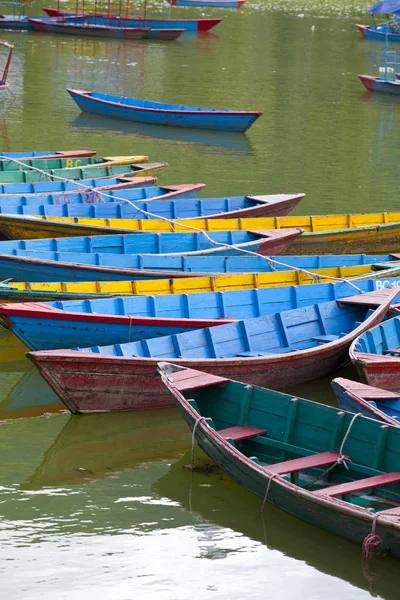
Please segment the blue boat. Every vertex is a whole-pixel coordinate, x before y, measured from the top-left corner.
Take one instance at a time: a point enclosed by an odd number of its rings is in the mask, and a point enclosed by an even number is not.
[[[156,18],[146,14],[139,16],[135,15],[126,17],[123,13],[119,16],[114,14],[94,14],[86,13],[87,6],[82,5],[82,10],[79,12],[72,12],[61,10],[59,6],[57,9],[43,7],[44,12],[51,17],[88,16],[92,19],[96,16],[96,22],[100,25],[105,25],[117,27],[144,27],[154,29],[186,29],[186,31],[194,33],[207,31],[221,22],[222,18],[184,19]]]
[[[179,127],[207,129],[212,130],[236,132],[245,132],[262,113],[251,111],[237,111],[168,104],[86,91],[68,88],[67,90],[82,111],[97,114],[104,116],[139,122]]]
[[[356,290],[346,282],[233,291],[151,296],[133,296],[92,300],[58,301],[42,303],[32,303],[0,304],[0,323],[10,329],[30,350],[42,350],[77,347],[84,341],[89,346],[110,345],[143,340],[205,327],[217,326],[232,320],[254,318],[319,303],[337,300],[355,295]],[[377,282],[373,280],[357,282],[359,293],[371,292],[377,289]],[[389,277],[388,285],[398,285],[398,280]]]
[[[83,150],[76,150],[74,151],[32,151],[10,152],[0,152],[0,161],[6,161],[14,159],[18,160],[29,159],[29,160],[36,159],[43,159],[66,158],[76,159],[77,158],[94,156],[96,153],[96,151]]]
[[[145,187],[133,187],[100,191],[92,193],[86,193],[75,192],[71,195],[68,191],[48,194],[0,196],[0,214],[18,214],[52,216],[78,216],[92,217],[99,213],[90,211],[90,206],[101,205],[106,209],[102,214],[107,214],[105,203],[111,204],[109,214],[117,217],[122,206],[122,215],[126,209],[136,210],[128,203],[123,202],[123,200],[139,203],[141,207],[147,206],[147,201],[151,200],[151,206],[153,206],[153,199],[162,200],[161,205],[169,198],[194,198],[204,186],[204,184],[188,184],[157,187],[152,186],[153,178],[149,178],[149,183],[143,182]],[[144,178],[134,178],[134,183],[139,182]],[[134,218],[140,218],[140,212],[135,211],[139,214]],[[167,206],[171,205],[167,201]]]
[[[97,197],[92,194],[104,190],[121,189],[137,186],[144,187],[150,186],[157,180],[153,177],[146,177],[138,178],[127,175],[122,175],[118,176],[96,178],[82,179],[74,181],[46,181],[27,183],[14,183],[0,184],[0,204],[4,197],[13,196],[28,196],[48,194],[56,195],[59,194],[68,194],[80,192],[87,194],[87,201],[93,201]],[[68,202],[68,197],[62,201]],[[96,187],[96,192],[92,190]]]
[[[332,381],[332,387],[335,393],[337,401],[340,407],[349,412],[355,413],[359,413],[370,418],[378,420],[388,424],[400,427],[400,394],[354,381],[343,378],[337,378]]]
[[[19,247],[6,250],[3,246],[6,242],[0,242],[0,278],[29,282],[118,281],[162,279],[240,273],[267,273],[297,269],[313,270],[338,266],[356,266],[364,264],[373,264],[375,259],[392,258],[388,255],[379,256],[373,255],[344,255],[333,256],[325,255],[320,257],[308,256],[296,256],[272,257],[283,264],[272,263],[262,257],[242,256],[171,256],[160,254],[131,254],[124,252],[118,252],[118,246],[113,247],[111,252],[70,252],[49,250],[54,240],[27,240],[17,243]],[[390,266],[397,267],[398,261],[390,261],[386,263],[376,263],[377,268],[386,265],[387,277],[398,274],[398,268],[394,273]],[[28,242],[43,242],[50,242],[42,246],[47,250],[32,248]],[[77,240],[81,242],[82,238],[59,238]],[[21,248],[26,243],[28,250]],[[371,263],[361,262],[369,259]]]
[[[281,216],[288,214],[304,196],[304,194],[284,194],[193,199],[204,185],[200,184],[142,188],[99,193],[97,203],[88,204],[85,194],[73,194],[70,202],[61,204],[58,195],[56,203],[54,196],[18,197],[10,197],[6,201],[0,198],[0,213],[5,214],[53,217],[68,217],[112,219],[157,219],[161,217],[171,220],[203,217],[212,218],[243,218]],[[122,202],[123,198],[135,203]]]
[[[400,392],[400,316],[395,316],[390,319],[359,336],[352,344],[349,353],[351,361],[357,369],[361,380],[370,385],[392,391]],[[395,315],[399,315],[399,306],[395,304],[394,309]]]
[[[42,374],[70,410],[81,413],[98,411],[133,410],[141,407],[156,408],[171,404],[157,376],[157,364],[159,360],[173,359],[179,365],[202,369],[212,374],[227,377],[253,385],[265,385],[274,389],[280,389],[324,376],[347,360],[349,346],[356,337],[382,320],[399,290],[387,289],[343,298],[339,301],[321,303],[209,328],[122,344],[84,348],[31,352],[27,355],[38,367]]]
[[[281,253],[301,232],[300,229],[289,229],[251,232],[239,230],[233,231],[175,233],[144,233],[136,234],[10,241],[0,242],[0,276],[4,279],[10,278],[19,281],[37,282],[46,281],[80,281],[146,279],[168,277],[169,273],[164,270],[154,272],[143,268],[146,259],[144,255],[148,255],[150,261],[158,256],[161,264],[169,258],[178,259],[178,264],[182,264],[182,258],[188,256],[214,255],[218,256],[239,255],[247,251],[256,252],[263,255],[269,255],[275,252]],[[173,277],[189,277],[193,274],[188,271],[174,271]],[[143,255],[133,254],[140,251]]]

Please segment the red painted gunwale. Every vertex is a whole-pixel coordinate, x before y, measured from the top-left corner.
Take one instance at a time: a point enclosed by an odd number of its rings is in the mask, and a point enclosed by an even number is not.
[[[355,25],[365,39],[366,36],[366,31],[368,28],[368,26],[360,24],[357,24]]]
[[[199,111],[163,109],[152,108],[123,105],[123,108],[128,110],[155,113],[171,114],[194,115],[213,115],[218,116],[222,115],[226,117],[227,113],[229,116],[244,115],[260,117],[263,113],[258,111],[215,110],[202,110],[200,114]],[[85,90],[85,91],[72,88],[67,88],[68,93],[73,93],[82,98],[87,98],[100,104],[115,106],[121,108],[121,105],[116,102],[91,97],[93,92]]]
[[[376,387],[400,392],[400,358],[392,356],[378,355],[354,351],[353,344],[349,352],[351,361],[356,368],[361,379],[366,384]]]
[[[46,319],[63,320],[69,322],[81,322],[108,323],[130,325],[144,325],[172,327],[177,326],[197,327],[199,328],[216,326],[232,322],[238,319],[231,318],[209,319],[171,318],[151,317],[130,315],[113,315],[97,313],[83,313],[68,311],[49,306],[43,303],[32,303],[0,304],[0,321],[10,328],[7,317],[13,316],[26,317],[43,320]]]
[[[399,397],[399,395],[387,390],[351,380],[343,378],[336,378],[331,383],[335,383],[343,389],[347,395],[353,399],[353,401],[373,414],[374,418],[385,423],[399,427],[400,427],[400,423],[398,420],[391,417],[379,409],[370,404],[368,400],[378,401],[381,399],[391,398],[395,399]]]
[[[157,364],[162,358],[142,358],[105,355],[68,350],[31,352],[26,355],[38,368],[42,375],[72,413],[106,412],[166,407],[171,405],[171,399],[167,394],[157,374]],[[387,289],[387,295],[372,315],[354,330],[342,338],[315,348],[311,348],[286,354],[247,358],[195,359],[172,359],[176,364],[246,383],[274,389],[280,389],[326,375],[343,363],[347,356],[348,349],[353,340],[382,320],[398,290]]]

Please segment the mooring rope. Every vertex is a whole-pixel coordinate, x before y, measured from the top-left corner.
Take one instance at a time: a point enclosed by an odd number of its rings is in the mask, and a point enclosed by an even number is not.
[[[235,246],[230,244],[213,240],[208,233],[200,228],[155,214],[138,207],[131,200],[113,195],[106,192],[96,192],[96,187],[80,185],[84,188],[89,190],[119,201],[126,202],[139,212],[147,216],[155,217],[159,220],[167,222],[171,228],[172,231],[176,231],[175,226],[185,227],[189,230],[203,234],[209,242],[213,245],[233,250],[238,250]],[[363,291],[360,288],[347,278],[318,274],[303,268],[293,266],[283,262],[244,248],[240,248],[240,253],[263,258],[274,270],[276,265],[280,266],[292,271],[301,272],[311,277],[314,283],[323,279],[327,279],[344,282],[348,284],[360,293]],[[1,161],[5,160],[9,160],[29,169],[39,172],[48,178],[49,174],[41,169],[34,167],[14,158],[0,158]],[[55,179],[66,182],[79,185],[78,180],[70,180],[64,177],[54,175],[50,175],[51,179]]]

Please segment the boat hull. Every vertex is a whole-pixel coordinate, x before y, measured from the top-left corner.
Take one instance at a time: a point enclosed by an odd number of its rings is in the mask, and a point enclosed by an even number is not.
[[[299,240],[295,241],[290,248],[290,254],[302,255],[315,254],[342,254],[361,253],[378,254],[387,252],[391,253],[400,252],[400,223],[393,223],[386,225],[375,225],[364,227],[352,228],[345,230],[315,232],[311,233],[304,233]]]
[[[53,33],[78,36],[99,37],[112,38],[135,39],[144,39],[150,31],[149,28],[141,27],[111,27],[92,25],[81,25],[54,20],[47,21],[40,19],[29,19],[33,29],[40,32]]]
[[[368,418],[375,419],[394,426],[399,427],[400,423],[398,420],[393,418],[384,412],[379,407],[379,400],[388,399],[392,393],[381,389],[342,378],[337,378],[332,381],[331,385],[335,393],[337,401],[340,407],[345,410],[352,413],[360,413]],[[399,400],[397,395],[393,394],[393,399]],[[368,400],[374,401],[373,405]]]
[[[364,38],[369,39],[379,40],[385,42],[386,38],[391,42],[396,42],[400,41],[400,32],[397,30],[388,27],[377,25],[368,26],[359,24],[356,24],[356,26]]]
[[[386,80],[378,77],[363,75],[358,75],[360,80],[368,91],[382,92],[396,95],[400,95],[400,81],[396,80]]]
[[[106,14],[100,15],[89,15],[105,19],[111,22],[127,24],[132,27],[146,27],[154,29],[185,29],[189,32],[195,33],[208,31],[220,23],[223,19],[164,19],[148,18],[147,16],[142,18],[131,18],[127,19],[123,17],[113,16],[112,18]],[[84,16],[75,13],[48,8],[42,8],[50,17],[77,16]]]
[[[152,107],[136,105],[122,104],[113,100],[114,96],[99,98],[94,97],[92,93],[69,88],[67,90],[80,109],[84,112],[94,113],[103,116],[144,123],[189,128],[193,128],[241,133],[246,131],[262,113],[258,112],[205,110],[191,110],[189,106],[179,110],[166,108],[173,105],[164,105],[160,103],[150,103]]]
[[[188,278],[193,277],[193,273],[180,271],[148,270],[143,269],[112,266],[97,266],[92,262],[93,254],[86,253],[88,258],[84,257],[79,264],[75,253],[65,253],[71,255],[71,262],[62,262],[60,258],[56,253],[56,259],[41,259],[31,258],[30,254],[14,256],[2,253],[0,257],[0,277],[17,281],[31,282],[94,281],[121,281],[146,279],[175,278]],[[262,239],[233,246],[227,250],[225,247],[216,247],[211,244],[204,250],[182,253],[191,256],[202,255],[239,255],[247,250],[267,256],[275,253],[279,254],[300,234],[298,230],[291,231],[287,229],[287,235]],[[103,256],[103,262],[108,259],[117,265],[111,251],[103,254],[96,254],[97,265]],[[23,249],[15,253],[24,253]],[[33,255],[38,254],[34,250]],[[122,254],[116,254],[117,258]],[[48,253],[53,256],[53,252]],[[128,260],[130,255],[126,255]]]
[[[212,292],[197,295],[149,296],[139,296],[100,303],[78,302],[79,293],[74,303],[57,303],[57,306],[30,303],[23,304],[23,290],[19,304],[0,304],[0,322],[18,337],[32,350],[42,350],[78,347],[84,339],[87,346],[111,345],[177,333],[193,329],[218,325],[237,319],[253,318],[282,311],[347,297],[354,294],[354,288],[343,282],[328,285],[318,284],[305,287],[300,300],[298,291],[292,287],[273,289],[255,289],[224,293]],[[370,292],[376,290],[376,282],[368,280],[356,284],[362,292]],[[64,300],[61,292],[59,300]]]
[[[252,493],[267,502],[304,521],[360,544],[370,535],[373,529],[373,513],[349,502],[316,494],[304,487],[299,486],[282,476],[271,476],[267,468],[255,463],[236,447],[235,442],[231,443],[205,422],[206,414],[202,414],[191,405],[168,380],[165,385],[169,388],[178,409],[201,448],[226,474]],[[376,525],[376,532],[382,541],[382,550],[400,557],[400,529],[397,516],[384,518],[383,513]],[[334,421],[344,418],[343,431],[349,431],[352,416],[333,409],[330,417],[319,412],[319,405],[315,405],[315,419],[321,423],[327,420]],[[363,420],[361,438],[379,439],[379,429],[368,420]],[[310,426],[307,433],[302,432],[304,438],[314,440],[315,434]],[[308,423],[310,416],[304,406],[304,422]],[[278,410],[284,412],[282,402],[278,402]],[[327,431],[326,436],[328,440],[332,431]],[[287,423],[288,419],[282,418],[283,423]],[[329,446],[320,443],[323,449]],[[354,448],[354,442],[352,438],[350,443]],[[280,456],[287,456],[284,450]],[[288,396],[285,402],[291,402]]]
[[[42,375],[71,412],[78,414],[159,408],[172,405],[171,398],[157,374],[157,365],[161,358],[148,358],[128,357],[69,350],[56,350],[30,353],[26,354],[39,369]],[[382,320],[396,292],[392,290],[376,311],[352,332],[338,341],[296,352],[276,355],[246,358],[202,359],[172,359],[177,365],[195,369],[248,384],[275,389],[282,389],[327,375],[346,361],[350,344],[359,335]]]

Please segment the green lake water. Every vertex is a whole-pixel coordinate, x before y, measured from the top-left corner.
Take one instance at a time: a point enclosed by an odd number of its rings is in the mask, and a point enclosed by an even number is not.
[[[375,74],[384,61],[382,44],[362,41],[353,23],[368,21],[368,3],[298,1],[249,1],[243,11],[176,10],[177,16],[221,16],[225,20],[208,34],[183,38],[178,42],[107,41],[31,33],[1,32],[0,37],[16,44],[9,79],[16,101],[0,119],[0,150],[93,148],[101,155],[147,154],[152,161],[165,160],[171,164],[159,183],[205,182],[203,197],[301,191],[307,194],[296,214],[336,212],[398,210],[400,99],[365,93],[356,73]],[[261,502],[220,473],[192,475],[185,467],[190,461],[190,435],[175,411],[73,417],[46,408],[57,399],[24,357],[24,350],[7,335],[0,334],[0,580],[1,597],[7,600],[98,600],[160,599],[165,600],[256,598],[287,600],[294,598],[358,600],[372,595],[393,600],[399,598],[398,562],[388,558],[373,563],[365,577],[359,547],[299,521],[271,506],[260,513]],[[81,114],[66,92],[67,86],[169,102],[226,108],[262,110],[264,114],[246,135],[221,134],[131,124]],[[297,387],[292,393],[334,404],[328,378]],[[39,14],[39,3],[30,5],[29,14]],[[197,460],[205,459],[196,449]]]

